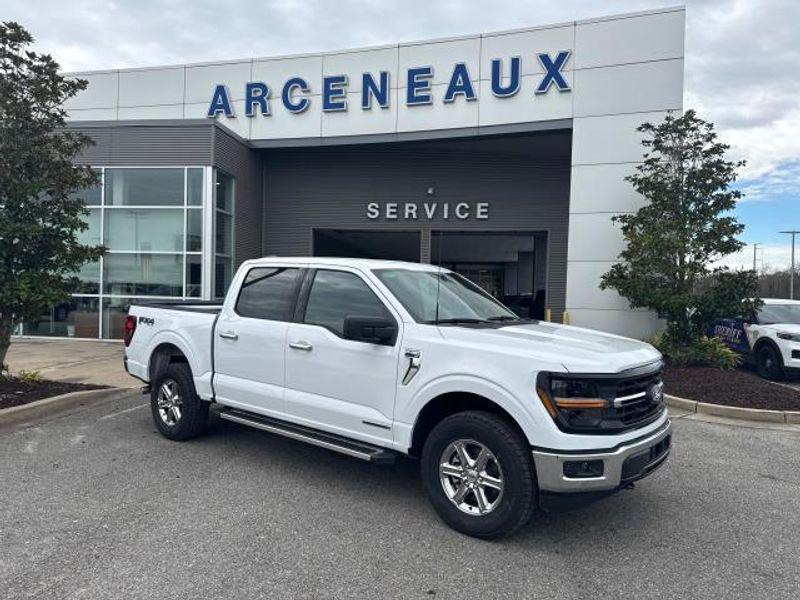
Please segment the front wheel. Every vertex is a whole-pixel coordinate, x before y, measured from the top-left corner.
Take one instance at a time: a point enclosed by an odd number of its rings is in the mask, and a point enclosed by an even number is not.
[[[210,403],[201,399],[197,396],[190,367],[185,363],[173,363],[155,377],[151,387],[151,411],[156,426],[162,435],[173,440],[186,440],[200,435],[205,429],[208,421],[209,407]]]
[[[423,482],[430,500],[440,517],[454,529],[471,536],[488,539],[511,534],[529,521],[535,509],[536,490],[533,461],[527,441],[510,422],[494,414],[481,411],[467,411],[444,418],[430,433],[423,448],[421,465]]]
[[[756,357],[756,362],[758,374],[763,378],[775,381],[782,381],[785,377],[783,363],[782,359],[778,351],[770,345],[764,344],[758,349]]]

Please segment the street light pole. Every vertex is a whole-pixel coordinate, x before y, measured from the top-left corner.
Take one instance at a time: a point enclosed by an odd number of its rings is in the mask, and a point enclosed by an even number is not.
[[[753,270],[756,274],[756,276],[758,272],[757,269],[757,251],[759,246],[763,244],[760,243],[754,243],[753,246]]]
[[[795,237],[800,231],[796,230],[780,231],[780,233],[786,234],[790,234],[792,236],[791,253],[790,285],[790,299],[794,300],[794,288],[795,266]]]

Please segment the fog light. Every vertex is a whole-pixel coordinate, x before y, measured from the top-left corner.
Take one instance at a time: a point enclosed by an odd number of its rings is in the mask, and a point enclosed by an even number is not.
[[[584,478],[599,477],[603,475],[604,471],[604,464],[602,460],[592,460],[588,461],[567,461],[563,463],[563,473],[565,477],[574,478]]]

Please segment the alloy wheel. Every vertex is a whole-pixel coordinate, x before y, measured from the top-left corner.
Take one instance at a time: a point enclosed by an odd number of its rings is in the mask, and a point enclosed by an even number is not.
[[[182,400],[178,383],[171,379],[165,379],[160,386],[157,397],[157,406],[159,415],[163,422],[170,426],[174,426],[180,421],[182,413]]]
[[[488,514],[497,508],[503,496],[504,482],[502,469],[498,460],[492,451],[483,444],[471,439],[458,439],[449,444],[442,453],[439,463],[439,473],[441,484],[449,500],[461,511],[469,515],[482,516]]]

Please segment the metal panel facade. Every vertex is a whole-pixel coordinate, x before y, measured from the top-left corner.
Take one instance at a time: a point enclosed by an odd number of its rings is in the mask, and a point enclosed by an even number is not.
[[[491,219],[420,223],[422,260],[430,257],[431,228],[529,228],[531,223],[552,223],[549,286],[552,307],[565,306],[573,323],[639,337],[649,336],[659,325],[653,314],[633,310],[616,292],[598,290],[600,277],[614,262],[622,241],[619,230],[609,225],[612,214],[636,211],[644,202],[621,179],[642,161],[638,124],[682,109],[685,9],[667,8],[517,30],[305,55],[86,73],[91,88],[65,105],[72,123],[91,132],[98,144],[83,157],[88,163],[114,165],[214,164],[236,176],[240,193],[235,235],[236,262],[265,252],[310,253],[311,223],[319,227],[408,228],[408,223],[366,219],[364,200],[409,202],[433,184],[444,201],[492,202]],[[571,147],[565,159],[507,157],[475,147],[448,155],[414,140],[453,140],[461,136],[482,136],[489,140],[515,126],[526,131],[571,128]],[[361,90],[385,72],[386,99],[362,102]],[[340,96],[326,94],[326,79],[340,79]],[[422,77],[422,102],[412,88],[418,72],[430,68]],[[518,62],[519,86],[510,85],[515,58]],[[255,86],[267,91],[260,100],[246,91]],[[214,129],[209,113],[233,135]],[[100,119],[115,126],[103,129],[93,121]],[[223,111],[216,100],[224,96],[229,100]],[[567,247],[567,229],[577,233]],[[454,86],[464,92],[447,97]],[[263,163],[259,148],[269,148]]]
[[[265,254],[290,255],[312,255],[313,229],[398,230],[422,231],[421,260],[436,260],[430,253],[431,231],[549,231],[548,305],[553,308],[554,318],[560,318],[565,302],[570,158],[559,160],[522,153],[480,151],[481,141],[467,140],[463,143],[413,142],[399,144],[265,151],[263,249]],[[376,201],[382,209],[388,203],[437,203],[439,209],[448,202],[451,212],[446,220],[440,212],[430,221],[419,209],[416,219],[368,218],[367,206]],[[455,219],[452,207],[461,202],[474,206],[477,202],[488,202],[488,219]]]

